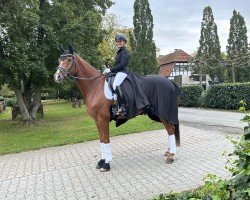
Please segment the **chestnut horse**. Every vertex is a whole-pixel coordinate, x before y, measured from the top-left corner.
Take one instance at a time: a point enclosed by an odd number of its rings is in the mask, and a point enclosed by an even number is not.
[[[110,108],[114,102],[106,98],[104,94],[104,86],[105,76],[80,57],[79,55],[74,54],[73,50],[71,46],[69,46],[69,50],[64,50],[60,57],[58,69],[54,76],[55,81],[59,83],[65,79],[70,77],[74,79],[80,90],[83,96],[89,116],[94,119],[96,125],[98,130],[101,145],[102,159],[98,162],[97,166],[102,172],[110,170],[109,162],[112,160],[112,156],[110,144],[109,127],[110,117]],[[179,129],[175,124],[169,122],[164,119],[160,118],[161,124],[162,122],[164,126],[168,133],[168,143],[169,147],[165,154],[167,157],[166,163],[171,164],[174,160],[174,155],[176,152],[176,144],[180,146]]]

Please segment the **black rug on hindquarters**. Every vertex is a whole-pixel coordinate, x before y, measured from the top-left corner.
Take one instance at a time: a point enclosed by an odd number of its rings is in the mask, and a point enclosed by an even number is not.
[[[115,119],[117,127],[124,123],[128,120],[138,115],[139,111],[143,110],[143,113],[148,115],[150,119],[160,122],[160,118],[164,119],[175,124],[179,123],[178,122],[178,98],[180,94],[180,88],[174,83],[168,79],[164,77],[156,75],[138,76],[133,73],[128,73],[127,77],[124,81],[121,86],[122,91],[128,105],[128,112],[127,119]]]

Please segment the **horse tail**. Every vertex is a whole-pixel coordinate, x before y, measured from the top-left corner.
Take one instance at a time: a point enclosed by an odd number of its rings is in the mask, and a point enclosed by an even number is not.
[[[177,124],[174,124],[175,129],[175,133],[176,145],[179,146],[180,146],[180,133],[179,124],[179,120]]]
[[[179,123],[179,119],[177,123],[178,124],[174,124],[175,128],[175,133],[176,145],[179,146],[180,146],[180,132]],[[177,104],[177,112],[178,114],[178,109],[180,98],[181,92],[182,92],[180,88],[180,87],[175,84],[176,92],[177,100],[176,98]]]

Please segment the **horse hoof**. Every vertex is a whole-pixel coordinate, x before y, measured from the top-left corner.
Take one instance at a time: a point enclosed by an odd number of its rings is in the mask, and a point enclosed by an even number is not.
[[[102,168],[101,167],[100,172],[105,172],[110,171],[110,169],[106,169]]]
[[[166,151],[164,155],[165,156],[169,156],[170,152],[169,154],[169,151]]]
[[[97,169],[101,169],[104,163],[105,163],[105,159],[102,159],[97,163],[96,168]]]
[[[110,170],[110,164],[108,163],[104,163],[101,168],[100,171],[102,172],[106,172]]]
[[[175,160],[171,158],[167,158],[166,163],[168,164],[172,164],[174,161]]]

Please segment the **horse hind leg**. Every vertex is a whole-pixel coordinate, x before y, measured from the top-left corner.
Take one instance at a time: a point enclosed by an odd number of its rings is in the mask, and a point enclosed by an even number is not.
[[[169,164],[173,163],[174,161],[174,156],[176,153],[176,146],[178,146],[180,145],[179,128],[179,124],[177,124],[175,125],[163,119],[160,119],[168,133],[168,147],[169,147],[165,154],[167,157],[166,163]]]

